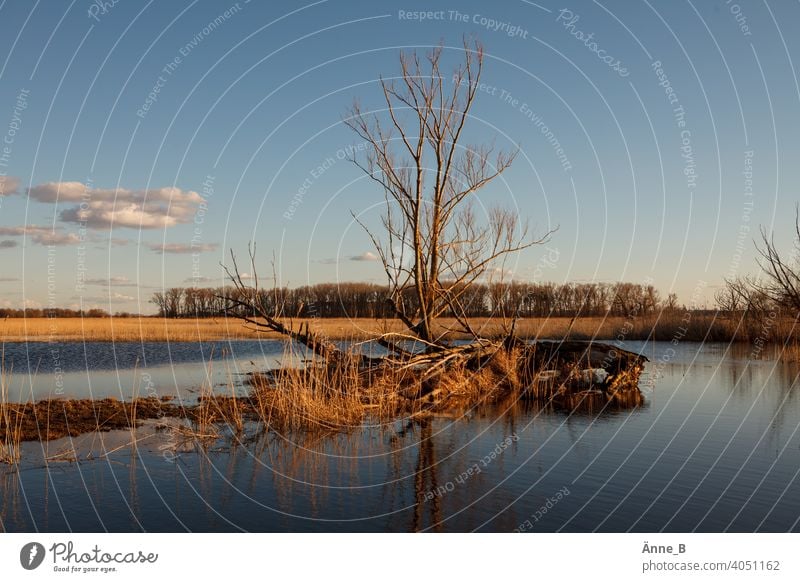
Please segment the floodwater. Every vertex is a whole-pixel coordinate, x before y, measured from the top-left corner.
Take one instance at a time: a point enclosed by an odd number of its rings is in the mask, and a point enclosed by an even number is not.
[[[203,386],[210,386],[219,391],[229,391],[229,386],[242,387],[249,373],[276,368],[284,352],[283,343],[276,341],[219,341],[215,342],[11,342],[4,344],[4,367],[10,374],[10,395],[13,400],[21,401],[54,398],[100,398],[111,397],[128,401],[134,396],[170,396],[180,401],[192,403]]]
[[[744,346],[628,342],[626,346],[651,358],[640,384],[647,404],[628,411],[560,412],[519,401],[473,411],[468,416],[364,429],[332,437],[250,432],[245,437],[222,439],[205,450],[173,441],[175,437],[150,425],[137,431],[138,448],[125,447],[132,435],[121,431],[42,444],[26,443],[19,471],[0,466],[0,529],[10,531],[571,531],[575,532],[800,531],[800,390],[797,364],[781,362],[769,353]],[[229,367],[239,374],[244,362],[257,367],[281,353],[280,346],[262,342],[246,347],[244,342],[229,355]],[[203,369],[206,358],[195,355],[176,362],[148,356],[147,368],[194,366]],[[90,378],[96,395],[102,370],[85,371],[85,360],[67,373]],[[79,462],[52,460],[69,458],[74,448]],[[176,373],[177,384],[193,379]],[[125,361],[132,368],[138,359],[129,355]],[[181,392],[174,384],[160,389]]]

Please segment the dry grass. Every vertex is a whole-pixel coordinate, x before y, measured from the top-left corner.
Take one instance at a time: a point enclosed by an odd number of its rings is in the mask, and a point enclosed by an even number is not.
[[[512,393],[520,397],[522,388],[516,365],[519,354],[500,350],[479,365],[466,360],[458,361],[432,375],[429,368],[410,368],[392,365],[366,371],[359,367],[355,358],[334,366],[316,365],[303,366],[288,350],[284,358],[288,365],[268,376],[254,376],[251,400],[260,420],[268,427],[283,431],[304,431],[341,432],[357,426],[386,424],[401,418],[415,418],[445,413],[457,416],[480,405],[491,403]]]
[[[0,336],[5,341],[171,341],[199,341],[225,339],[254,339],[254,333],[244,328],[240,321],[231,319],[169,319],[145,317],[117,318],[10,318],[0,322]]]
[[[284,431],[296,430],[301,428],[334,432],[362,424],[371,405],[363,396],[363,383],[357,362],[348,360],[336,366],[313,365],[305,366],[298,355],[288,346],[284,355],[285,365],[269,377],[258,375],[252,378],[252,399],[264,425]]]
[[[736,317],[697,312],[667,312],[634,318],[616,317],[584,317],[575,319],[564,317],[521,319],[515,328],[519,337],[527,339],[617,339],[636,340],[653,339],[667,341],[677,337],[684,341],[752,341],[761,336],[766,341],[781,341],[787,338],[800,336],[794,321],[790,319],[775,320],[769,327],[752,320],[743,321]],[[235,319],[167,319],[148,317],[134,318],[71,318],[59,319],[37,318],[11,318],[0,322],[0,338],[5,341],[172,341],[204,341],[228,339],[280,339],[280,335],[272,332],[256,333]],[[330,318],[326,319],[299,319],[294,322],[296,326],[306,323],[319,334],[332,340],[365,340],[387,332],[405,332],[403,325],[396,320]],[[496,338],[505,335],[505,326],[500,318],[476,318],[472,321],[475,329],[485,337]],[[455,322],[443,317],[439,322],[442,329],[450,328]]]
[[[14,464],[19,462],[21,453],[22,431],[22,423],[25,415],[20,409],[12,404],[9,396],[10,384],[10,371],[5,370],[4,355],[0,360],[0,424],[4,428],[0,434],[0,463]]]
[[[800,341],[795,339],[780,347],[779,356],[780,360],[786,362],[800,362]]]
[[[221,408],[213,391],[213,386],[211,380],[213,363],[209,361],[206,379],[201,386],[198,405],[193,408],[190,417],[193,422],[193,428],[191,436],[197,440],[202,444],[206,444],[214,440],[219,437],[219,432],[215,423],[220,415]]]

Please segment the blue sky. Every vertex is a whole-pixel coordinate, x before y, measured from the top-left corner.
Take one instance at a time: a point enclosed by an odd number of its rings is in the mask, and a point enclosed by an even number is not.
[[[696,293],[706,302],[726,275],[754,272],[752,239],[760,224],[775,231],[777,242],[789,250],[798,181],[800,94],[794,63],[800,63],[800,44],[791,25],[800,21],[800,4],[777,2],[494,2],[237,2],[54,2],[4,1],[0,7],[0,150],[0,300],[5,305],[66,305],[149,312],[151,292],[163,287],[223,283],[220,265],[231,249],[244,256],[249,240],[258,244],[261,271],[268,274],[273,254],[282,283],[294,286],[321,281],[384,280],[367,236],[352,222],[351,211],[376,221],[383,197],[343,155],[358,140],[341,120],[355,97],[368,109],[381,104],[377,77],[398,74],[398,51],[444,44],[446,62],[455,65],[464,34],[475,34],[485,47],[484,90],[479,94],[467,136],[470,143],[494,140],[499,148],[521,150],[512,168],[478,195],[481,205],[510,204],[540,233],[559,226],[548,244],[522,253],[512,268],[520,280],[653,282],[664,294],[673,291],[687,304]]]

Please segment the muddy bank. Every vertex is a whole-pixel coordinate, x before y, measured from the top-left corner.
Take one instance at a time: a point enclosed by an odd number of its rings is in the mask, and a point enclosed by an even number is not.
[[[16,435],[18,440],[24,441],[39,440],[43,441],[59,439],[68,436],[74,437],[88,432],[127,429],[137,425],[140,421],[168,417],[186,416],[188,411],[181,407],[170,404],[167,399],[143,398],[128,403],[106,397],[106,399],[47,400],[34,403],[17,404],[13,403],[2,405],[3,409],[0,419],[0,442]]]

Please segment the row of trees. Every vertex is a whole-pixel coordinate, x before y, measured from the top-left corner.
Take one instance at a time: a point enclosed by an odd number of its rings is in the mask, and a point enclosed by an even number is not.
[[[96,308],[85,310],[80,310],[65,308],[26,308],[22,309],[8,308],[0,308],[0,318],[38,318],[51,317],[64,318],[87,317],[108,317],[109,313],[102,309]],[[125,313],[118,313],[114,316],[131,316],[131,314]]]
[[[676,296],[672,294],[663,300],[654,286],[629,283],[512,283],[472,284],[462,289],[454,284],[450,286],[451,292],[460,296],[458,316],[479,317],[494,315],[529,317],[551,316],[644,315],[660,309],[677,308]],[[366,318],[395,318],[396,313],[390,297],[393,291],[390,287],[364,283],[326,283],[296,288],[261,289],[256,300],[260,308],[288,317],[332,318],[337,317]],[[223,316],[242,292],[234,287],[208,288],[176,287],[154,293],[152,300],[160,316],[172,318]],[[414,290],[406,290],[403,301],[411,310],[416,307],[417,296]],[[449,309],[444,309],[442,315],[449,318],[457,315]]]

